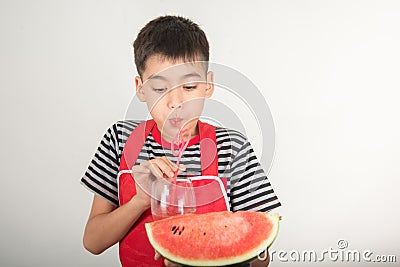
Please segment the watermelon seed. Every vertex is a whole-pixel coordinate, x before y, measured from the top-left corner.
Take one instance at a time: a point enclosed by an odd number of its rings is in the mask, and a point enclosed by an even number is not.
[[[203,231],[203,235],[206,235],[205,231],[204,233]]]
[[[174,235],[179,231],[179,227],[175,229],[173,233]]]
[[[180,231],[179,230],[179,235],[181,235],[185,228],[183,225]]]
[[[176,226],[173,226],[171,230],[172,231],[174,231],[176,228]]]

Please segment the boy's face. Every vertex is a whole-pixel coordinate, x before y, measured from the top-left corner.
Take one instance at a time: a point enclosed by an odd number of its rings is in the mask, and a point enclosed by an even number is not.
[[[185,62],[181,60],[177,61],[171,61],[158,56],[152,56],[146,62],[146,68],[142,75],[142,80],[139,76],[135,78],[137,95],[140,100],[147,103],[148,108],[160,131],[165,139],[169,141],[182,129],[189,129],[193,136],[198,134],[197,129],[197,122],[204,106],[204,99],[208,98],[212,95],[214,88],[212,71],[207,73],[203,62]]]

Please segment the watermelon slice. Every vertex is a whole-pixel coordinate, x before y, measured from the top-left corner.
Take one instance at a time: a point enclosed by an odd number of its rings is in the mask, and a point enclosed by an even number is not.
[[[263,212],[240,211],[236,212],[223,211],[225,212],[215,212],[203,214],[191,214],[175,216],[161,220],[145,224],[147,235],[152,246],[164,257],[175,263],[192,266],[219,266],[232,265],[249,261],[256,258],[259,253],[269,247],[275,239],[279,228],[279,224],[280,216],[276,214],[270,214]]]

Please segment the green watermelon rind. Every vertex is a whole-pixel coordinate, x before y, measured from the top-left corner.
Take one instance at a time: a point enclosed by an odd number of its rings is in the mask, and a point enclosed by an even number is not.
[[[273,222],[274,222],[269,238],[267,239],[257,247],[248,252],[244,254],[229,258],[224,259],[208,260],[204,261],[200,260],[194,260],[178,257],[172,255],[157,244],[154,240],[151,229],[151,223],[146,223],[145,226],[148,238],[151,244],[156,251],[162,256],[172,262],[185,266],[239,266],[244,263],[250,262],[256,259],[261,252],[264,251],[270,247],[276,239],[279,230],[279,226],[280,216],[277,214],[270,214],[265,212],[261,212]]]

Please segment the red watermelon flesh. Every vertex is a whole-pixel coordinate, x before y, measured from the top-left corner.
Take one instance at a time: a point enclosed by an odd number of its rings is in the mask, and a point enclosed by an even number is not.
[[[191,214],[176,216],[161,220],[145,224],[147,234],[152,245],[162,256],[174,262],[185,265],[196,266],[219,266],[230,265],[244,262],[256,258],[259,253],[269,247],[275,239],[279,226],[279,215],[262,212],[241,211],[235,212],[216,212],[204,214]]]

